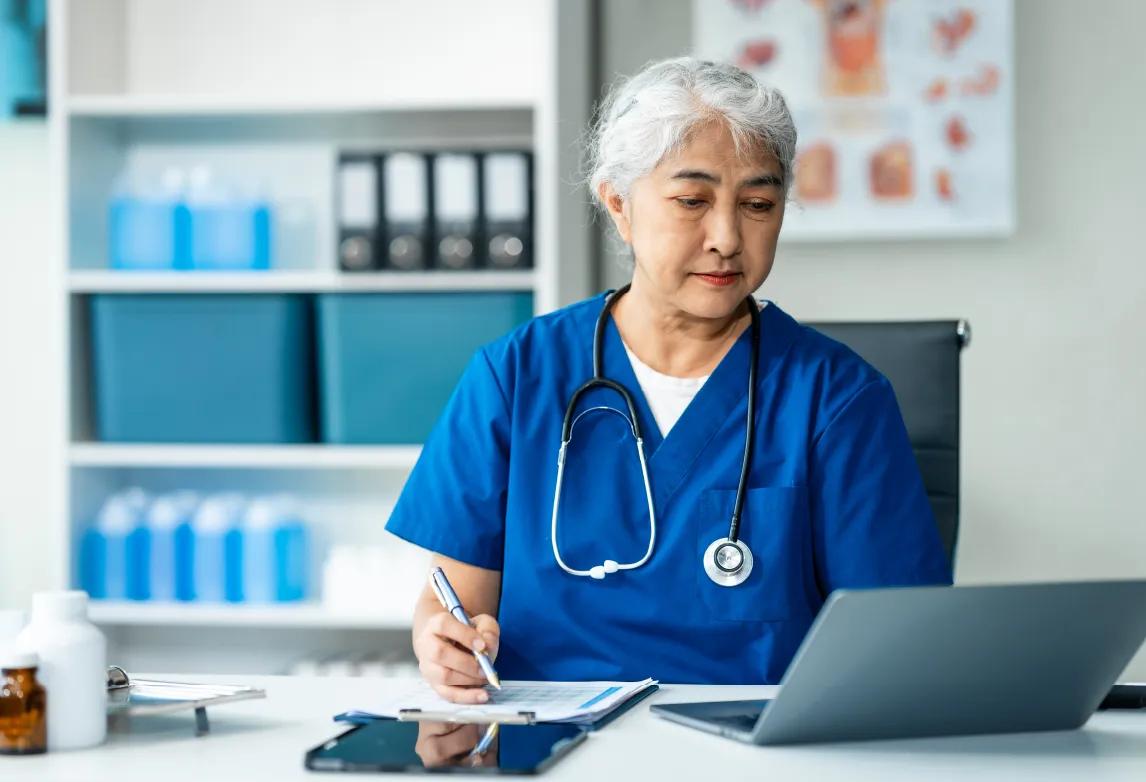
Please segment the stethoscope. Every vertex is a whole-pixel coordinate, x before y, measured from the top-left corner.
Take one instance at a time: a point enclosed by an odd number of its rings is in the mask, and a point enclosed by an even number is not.
[[[604,332],[611,307],[631,286],[626,285],[608,295],[596,323],[593,344],[593,377],[580,386],[571,396],[564,415],[551,522],[551,542],[556,563],[568,574],[602,580],[608,574],[639,568],[649,560],[654,550],[656,538],[656,519],[641,431],[633,397],[624,386],[604,376],[602,356]],[[584,415],[594,411],[612,413],[625,418],[634,437],[647,499],[649,518],[649,542],[644,555],[634,562],[622,563],[609,559],[587,570],[572,569],[562,558],[558,543],[558,515],[567,449],[571,441],[574,428]],[[760,339],[759,311],[755,300],[749,297],[747,301],[751,319],[751,348],[747,402],[746,438],[738,487],[728,535],[713,541],[703,555],[703,568],[712,581],[721,586],[735,586],[744,582],[752,572],[753,558],[749,545],[738,535],[752,457],[755,428],[755,395]],[[575,415],[577,404],[583,395],[594,388],[607,388],[622,396],[629,416],[609,406],[594,406]]]

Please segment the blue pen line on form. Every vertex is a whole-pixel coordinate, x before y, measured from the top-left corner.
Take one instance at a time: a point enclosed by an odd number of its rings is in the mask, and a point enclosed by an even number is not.
[[[582,709],[587,708],[612,694],[621,688],[618,686],[611,686],[582,704],[577,708]]]

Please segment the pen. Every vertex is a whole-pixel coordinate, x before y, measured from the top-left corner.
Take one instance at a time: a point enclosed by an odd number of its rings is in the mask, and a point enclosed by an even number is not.
[[[430,574],[430,584],[437,597],[447,611],[459,621],[473,628],[473,623],[465,611],[441,567],[434,567]],[[471,650],[478,663],[490,684],[497,689],[501,690],[501,683],[498,675],[487,655],[476,650]]]

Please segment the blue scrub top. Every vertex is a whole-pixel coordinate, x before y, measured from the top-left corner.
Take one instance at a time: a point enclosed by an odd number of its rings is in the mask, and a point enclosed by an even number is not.
[[[678,683],[777,683],[828,594],[837,588],[951,583],[951,573],[892,388],[885,378],[850,349],[797,322],[773,303],[762,309],[755,448],[740,533],[752,549],[756,563],[747,581],[735,587],[716,586],[703,571],[702,554],[713,540],[727,535],[743,456],[750,329],[735,343],[665,438],[661,437],[611,318],[604,339],[605,375],[629,389],[637,404],[657,516],[656,549],[646,565],[598,580],[566,574],[555,562],[549,533],[563,414],[571,394],[592,375],[592,331],[605,300],[602,295],[537,318],[477,352],[430,436],[387,525],[389,531],[428,550],[501,573],[499,674],[506,679],[575,680],[638,680],[647,677]],[[594,409],[577,424],[567,458],[557,537],[563,559],[572,568],[587,569],[610,558],[622,563],[639,560],[648,545],[648,511],[633,437],[622,417]],[[593,391],[578,408],[625,408],[620,397],[608,391]]]

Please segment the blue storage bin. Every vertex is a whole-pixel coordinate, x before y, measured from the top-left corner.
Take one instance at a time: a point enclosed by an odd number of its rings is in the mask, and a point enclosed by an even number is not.
[[[318,309],[322,438],[331,443],[358,444],[423,443],[476,349],[532,317],[532,293],[474,292],[464,293],[327,294],[319,296]]]
[[[189,205],[190,261],[192,268],[206,270],[263,270],[269,268],[271,259],[271,222],[270,209],[265,203],[254,201],[225,201],[216,203],[193,203]]]
[[[115,269],[130,270],[165,270],[190,268],[189,247],[189,212],[182,203],[174,199],[154,199],[126,196],[114,200],[110,203],[108,229],[110,266]]]
[[[313,441],[315,435],[312,302],[301,295],[98,295],[91,297],[92,355],[97,436],[102,440],[125,442],[173,442],[296,443]]]

